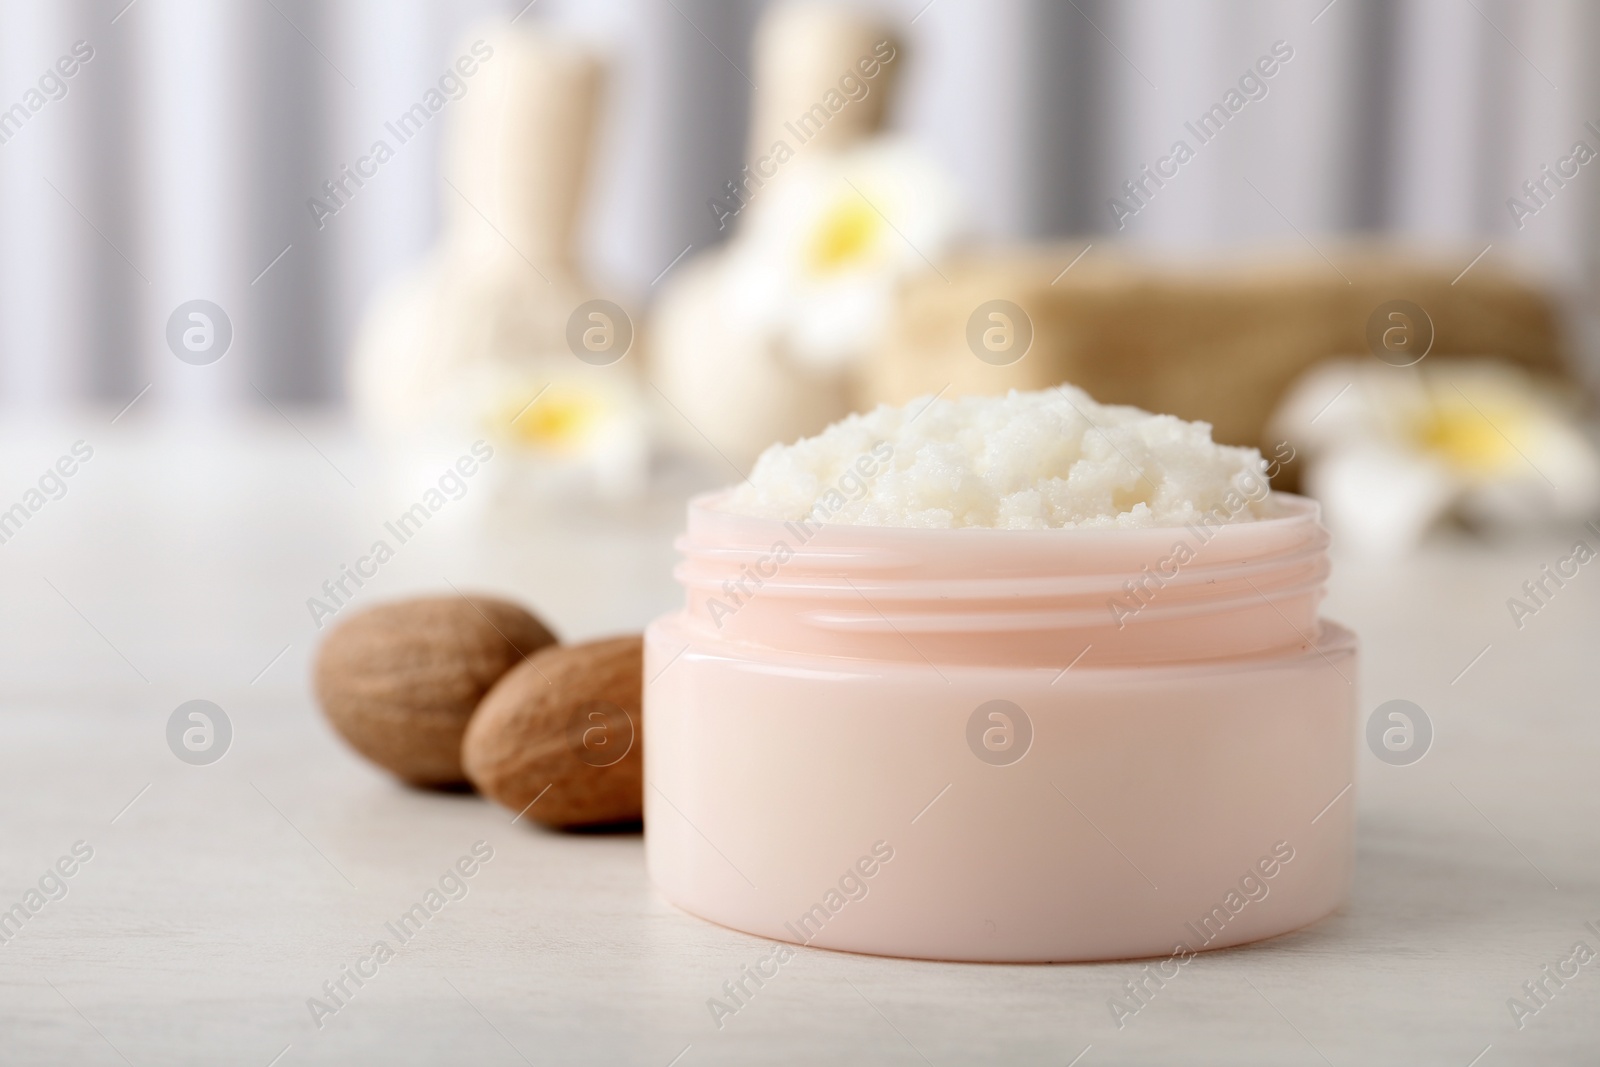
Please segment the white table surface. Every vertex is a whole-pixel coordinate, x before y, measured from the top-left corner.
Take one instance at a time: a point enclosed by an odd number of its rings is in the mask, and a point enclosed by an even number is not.
[[[1518,633],[1504,601],[1577,536],[1558,532],[1496,546],[1448,536],[1412,560],[1383,564],[1338,558],[1326,612],[1362,635],[1362,712],[1393,696],[1417,701],[1433,718],[1438,737],[1421,763],[1397,768],[1360,753],[1359,855],[1353,900],[1340,914],[1292,936],[1199,957],[1119,1031],[1106,1003],[1139,965],[995,966],[898,961],[806,949],[719,1031],[705,1003],[766,945],[676,911],[649,888],[639,836],[567,836],[530,828],[476,797],[409,792],[351,755],[318,716],[307,679],[316,636],[304,599],[368,544],[398,498],[382,498],[380,472],[337,424],[291,411],[305,437],[274,417],[157,432],[132,419],[12,428],[0,442],[0,509],[79,437],[93,442],[96,455],[0,552],[0,903],[9,908],[79,839],[95,854],[0,952],[0,1063],[515,1064],[896,1063],[1567,1064],[1600,1062],[1600,960],[1584,969],[1518,1032],[1506,1004],[1522,984],[1600,926],[1599,566],[1586,569]],[[641,505],[511,513],[467,507],[410,542],[359,595],[364,602],[454,584],[521,596],[571,639],[636,629],[679,599],[670,574],[682,494],[664,493]],[[384,928],[480,839],[495,849],[462,900],[451,903],[318,1030],[306,1000],[386,933]],[[232,748],[211,767],[181,764],[164,742],[168,714],[193,697],[217,701],[235,724]]]

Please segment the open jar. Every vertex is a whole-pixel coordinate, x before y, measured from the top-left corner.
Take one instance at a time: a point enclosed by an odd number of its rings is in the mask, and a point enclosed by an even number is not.
[[[651,880],[670,902],[722,925],[778,940],[884,955],[979,961],[1073,961],[1191,954],[1284,933],[1327,915],[1347,897],[1353,865],[1356,646],[1353,634],[1317,616],[1328,572],[1327,539],[1313,501],[1275,493],[1257,522],[1123,530],[913,529],[784,522],[722,512],[716,493],[691,501],[678,574],[687,605],[646,630],[644,715],[646,847]]]

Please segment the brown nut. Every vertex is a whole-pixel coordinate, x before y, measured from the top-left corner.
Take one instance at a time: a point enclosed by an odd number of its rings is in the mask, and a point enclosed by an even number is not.
[[[636,821],[642,818],[643,782],[642,739],[642,637],[628,636],[576,645],[546,648],[505,675],[486,696],[470,722],[462,746],[462,759],[469,779],[484,794],[507,808],[546,826],[564,828]]]
[[[514,603],[492,597],[454,595],[403,600],[374,607],[336,627],[323,642],[315,665],[315,686],[319,701],[332,725],[356,751],[409,783],[426,786],[450,785],[466,780],[460,760],[462,734],[482,697],[509,669],[556,639],[538,619]]]

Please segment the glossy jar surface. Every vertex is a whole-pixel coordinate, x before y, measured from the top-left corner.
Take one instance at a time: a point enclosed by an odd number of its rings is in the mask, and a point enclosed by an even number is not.
[[[646,632],[644,715],[646,848],[651,880],[668,900],[697,915],[760,936],[836,949],[933,959],[1046,962],[1176,955],[1259,940],[1324,917],[1347,897],[1353,862],[1356,649],[1353,634],[1317,616],[1328,571],[1327,540],[1312,501],[1274,493],[1267,518],[1249,523],[1136,530],[928,530],[774,522],[717,511],[715,495],[692,501],[677,575],[687,591],[685,608],[656,620]]]

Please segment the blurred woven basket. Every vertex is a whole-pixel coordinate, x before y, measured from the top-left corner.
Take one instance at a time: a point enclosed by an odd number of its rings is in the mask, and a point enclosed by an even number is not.
[[[1105,403],[1121,403],[1209,422],[1222,443],[1269,446],[1264,429],[1283,393],[1305,369],[1327,357],[1367,353],[1368,321],[1384,303],[1402,298],[1422,307],[1433,325],[1431,356],[1497,356],[1550,375],[1564,373],[1558,310],[1549,296],[1519,274],[1486,261],[1459,277],[1471,253],[1454,259],[1370,245],[1327,249],[1337,268],[1316,254],[1257,252],[1190,263],[1097,246],[1062,274],[1084,247],[1083,243],[971,251],[906,284],[888,335],[859,372],[855,397],[858,407],[903,403],[922,395],[992,394],[1072,382]],[[1013,302],[1031,319],[1033,338],[1025,356],[1005,366],[979,359],[968,340],[969,321],[980,306],[995,299]]]

